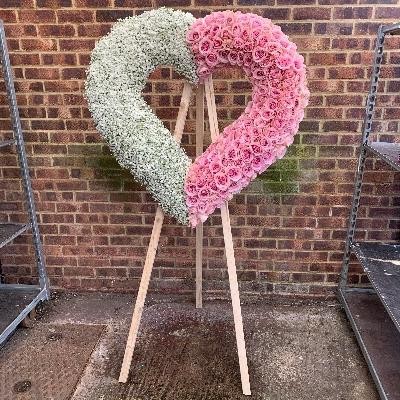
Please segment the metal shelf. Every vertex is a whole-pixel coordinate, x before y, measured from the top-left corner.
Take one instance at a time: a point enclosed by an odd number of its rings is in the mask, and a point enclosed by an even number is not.
[[[342,289],[339,290],[339,298],[353,329],[360,347],[368,364],[372,376],[382,399],[387,400],[400,400],[400,334],[386,312],[378,296],[367,289],[366,290]]]
[[[10,284],[0,284],[0,346],[4,343],[7,338],[17,327],[21,322],[36,306],[39,302],[45,300],[47,297],[46,290],[34,285]]]
[[[8,140],[0,141],[0,148],[12,145],[16,143],[15,139],[12,139]]]
[[[370,281],[396,327],[400,331],[400,245],[369,242],[361,242],[352,245],[352,249],[360,262]]]
[[[384,26],[382,29],[383,34],[398,35],[400,35],[400,23],[396,23],[398,24],[388,25]]]
[[[355,244],[356,223],[360,204],[366,160],[370,153],[378,157],[392,167],[395,171],[400,171],[400,144],[375,141],[370,141],[375,105],[377,97],[379,76],[381,71],[384,54],[385,37],[400,34],[400,23],[389,25],[380,25],[375,44],[374,59],[371,72],[370,87],[366,103],[361,142],[355,178],[353,197],[345,245],[339,288],[339,297],[352,326],[376,384],[381,398],[385,400],[400,400],[400,245],[365,242]],[[350,258],[353,251],[356,256],[374,288],[355,289],[348,286],[348,275]]]
[[[365,145],[365,147],[374,154],[387,163],[396,170],[400,171],[400,143],[375,142],[371,142]]]
[[[0,248],[1,248],[26,231],[30,227],[29,224],[11,223],[0,223]]]

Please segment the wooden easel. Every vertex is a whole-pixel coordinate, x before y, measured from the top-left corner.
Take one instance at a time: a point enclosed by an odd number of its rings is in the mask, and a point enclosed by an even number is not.
[[[238,285],[228,205],[225,202],[221,209],[221,214],[231,296],[238,354],[243,394],[251,395],[246,352]],[[156,212],[154,223],[134,310],[119,378],[119,382],[126,383],[128,376],[146,296],[159,240],[164,217],[162,209],[158,206]],[[211,137],[212,141],[216,140],[219,134],[214,92],[212,79],[210,76],[203,84],[199,85],[196,95],[196,155],[200,155],[203,151],[204,131],[204,94],[205,94],[208,112]],[[202,260],[203,238],[203,225],[199,224],[196,228],[196,308],[202,308]],[[185,83],[183,90],[174,133],[174,137],[179,144],[182,136],[192,92],[192,85]]]

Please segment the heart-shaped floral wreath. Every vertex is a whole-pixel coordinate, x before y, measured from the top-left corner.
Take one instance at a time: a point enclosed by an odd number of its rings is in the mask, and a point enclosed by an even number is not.
[[[176,217],[179,222],[194,226],[248,185],[250,181],[284,155],[297,131],[309,98],[303,57],[297,53],[295,45],[269,20],[254,14],[229,11],[214,12],[204,18],[196,19],[190,14],[166,8],[161,8],[119,21],[108,34],[99,41],[92,53],[86,84],[86,96],[97,127],[121,165],[129,169],[138,180],[144,184],[166,213]],[[160,65],[170,65],[192,83],[197,84],[219,67],[229,65],[242,67],[253,86],[252,99],[241,116],[223,130],[222,135],[193,163],[143,99],[141,93],[151,72]]]

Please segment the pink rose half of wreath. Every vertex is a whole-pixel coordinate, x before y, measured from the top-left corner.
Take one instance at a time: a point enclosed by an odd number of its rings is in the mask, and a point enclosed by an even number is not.
[[[309,94],[306,83],[306,72],[303,58],[297,51],[296,45],[288,40],[287,36],[269,20],[254,14],[228,11],[216,12],[194,22],[187,33],[187,42],[193,53],[199,78],[203,80],[217,68],[229,65],[242,67],[253,86],[252,97],[243,114],[231,124],[225,128],[219,138],[190,166],[185,183],[185,196],[189,214],[190,223],[193,227],[202,222],[219,207],[248,185],[256,176],[264,171],[278,159],[282,158],[297,132],[308,102]]]

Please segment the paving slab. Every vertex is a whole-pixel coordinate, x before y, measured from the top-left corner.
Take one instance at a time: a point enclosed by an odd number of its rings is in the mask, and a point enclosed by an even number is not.
[[[234,331],[233,317],[230,302],[213,300],[205,302],[203,309],[197,310],[190,299],[178,296],[150,296],[144,311],[128,382],[124,384],[118,383],[118,377],[129,327],[134,298],[128,294],[96,293],[80,294],[62,294],[46,305],[38,324],[98,324],[106,327],[71,398],[73,400],[150,400],[158,399],[190,400],[249,399],[242,395]],[[378,400],[378,396],[364,360],[342,310],[336,302],[323,302],[317,303],[274,299],[245,303],[242,308],[252,390],[251,399],[274,400]]]
[[[0,352],[0,399],[5,400],[42,400],[46,399],[69,400],[73,394],[80,379],[87,365],[88,360],[104,329],[103,325],[73,324],[42,324],[38,323],[31,329],[20,329],[7,341]]]

